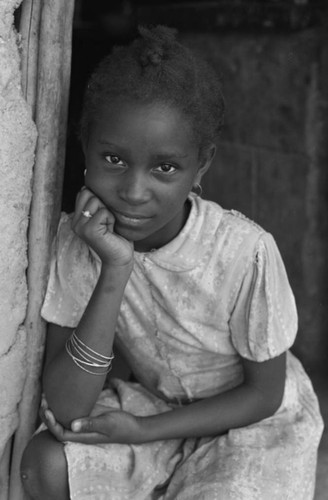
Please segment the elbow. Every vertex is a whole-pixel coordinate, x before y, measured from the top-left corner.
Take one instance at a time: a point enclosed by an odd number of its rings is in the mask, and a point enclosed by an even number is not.
[[[72,420],[74,419],[74,414],[72,417],[67,410],[67,406],[69,409],[70,407],[63,404],[63,400],[58,395],[58,391],[53,388],[51,383],[44,374],[42,382],[43,406],[51,411],[56,421],[65,428],[69,428]]]
[[[45,405],[43,411],[46,409],[50,410],[56,422],[66,429],[70,429],[72,421],[78,417],[74,413],[72,414],[63,407],[55,398],[51,398],[51,395],[48,395],[45,391],[44,395],[45,401]]]
[[[282,403],[284,394],[284,390],[280,390],[277,394],[272,395],[271,393],[269,398],[267,394],[266,395],[261,397],[262,403],[262,409],[264,416],[261,418],[268,418],[274,415],[279,409]]]
[[[284,392],[284,387],[274,389],[274,391],[266,390],[255,385],[250,384],[246,384],[247,390],[249,397],[249,404],[250,420],[254,423],[263,420],[272,416],[277,412],[281,405],[283,400]]]
[[[262,418],[268,418],[272,416],[277,412],[280,407],[280,404],[278,403],[272,404],[274,403],[269,403],[271,404],[267,404],[264,408],[264,417]]]

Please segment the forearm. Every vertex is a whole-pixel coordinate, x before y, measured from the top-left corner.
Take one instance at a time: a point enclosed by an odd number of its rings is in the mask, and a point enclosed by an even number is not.
[[[63,345],[57,354],[45,367],[43,378],[43,390],[49,405],[59,422],[66,426],[75,418],[88,415],[93,407],[103,386],[106,375],[96,375],[88,373],[75,364]],[[89,347],[105,356],[111,355],[116,325],[124,290],[130,274],[131,269],[122,267],[122,269],[102,269],[98,282],[83,316],[76,330],[76,335]]]
[[[245,383],[233,389],[213,397],[199,401],[177,409],[157,415],[140,418],[143,442],[180,438],[214,436],[222,434],[232,428],[243,427],[259,421],[272,415],[278,408],[281,402],[281,398],[272,399],[266,396],[252,386]]]

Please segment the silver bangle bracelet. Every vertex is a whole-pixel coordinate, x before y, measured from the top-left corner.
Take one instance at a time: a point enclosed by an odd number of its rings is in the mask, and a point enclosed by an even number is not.
[[[114,355],[112,354],[109,356],[105,356],[92,349],[79,339],[74,330],[72,334],[67,340],[65,346],[66,351],[76,365],[81,369],[86,372],[91,374],[100,376],[105,375],[111,370],[112,366],[112,360],[114,359]],[[93,371],[87,368],[94,368],[97,370]]]

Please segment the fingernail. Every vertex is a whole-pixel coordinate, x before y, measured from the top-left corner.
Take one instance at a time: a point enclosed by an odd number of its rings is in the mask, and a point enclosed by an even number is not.
[[[79,421],[74,421],[71,426],[72,430],[72,431],[76,432],[80,431],[82,427],[82,423]]]

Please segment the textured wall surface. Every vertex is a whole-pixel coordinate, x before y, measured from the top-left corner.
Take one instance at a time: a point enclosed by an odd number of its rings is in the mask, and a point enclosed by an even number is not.
[[[30,112],[22,95],[21,88],[20,62],[18,45],[19,40],[13,26],[14,19],[13,15],[20,2],[16,0],[0,0],[0,183],[1,187],[0,204],[0,367],[0,461],[3,454],[5,445],[17,427],[17,406],[21,396],[25,375],[25,350],[26,340],[23,325],[27,301],[26,271],[27,265],[27,236],[28,216],[31,197],[31,190],[30,186],[33,166],[36,132]]]
[[[328,131],[328,52],[327,35],[314,29],[294,33],[278,34],[208,34],[184,37],[191,46],[204,52],[221,74],[227,107],[225,125],[218,147],[217,159],[203,181],[204,195],[216,201],[225,207],[239,210],[273,234],[281,251],[296,298],[299,312],[299,334],[294,347],[297,354],[310,371],[320,368],[327,369],[328,351],[327,331],[328,327],[328,271],[327,267],[328,231],[327,167],[328,155],[327,135]]]

